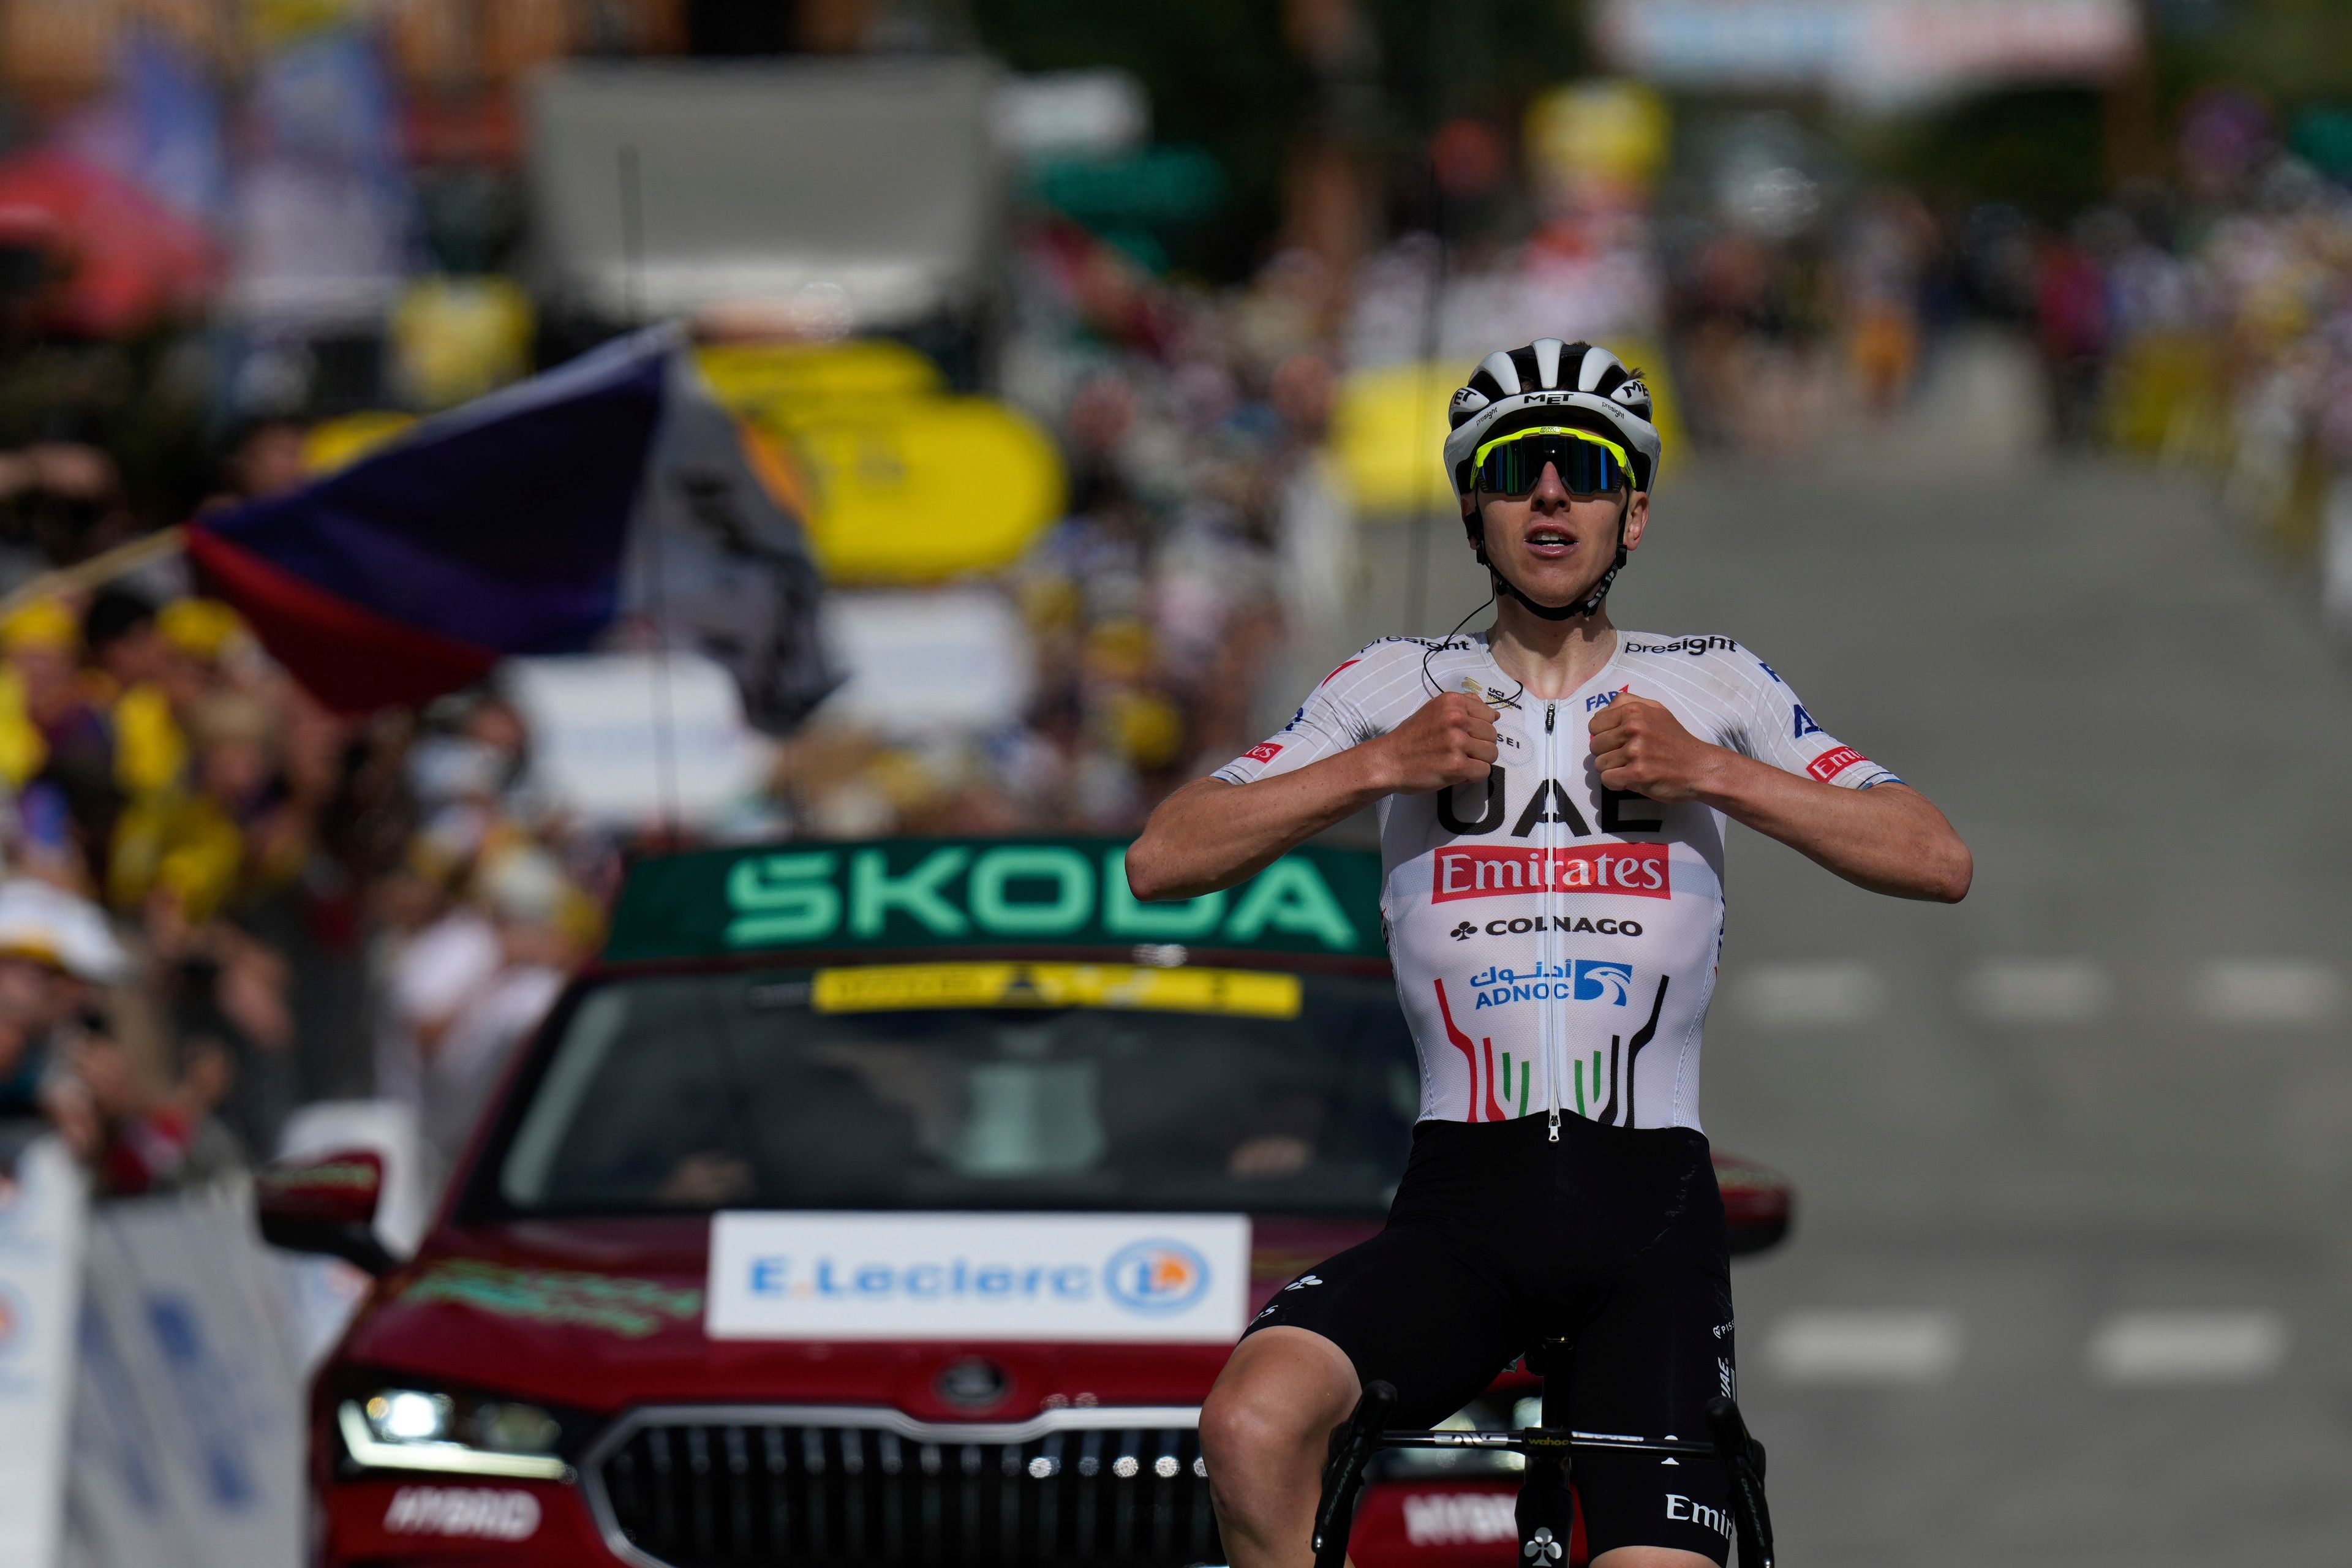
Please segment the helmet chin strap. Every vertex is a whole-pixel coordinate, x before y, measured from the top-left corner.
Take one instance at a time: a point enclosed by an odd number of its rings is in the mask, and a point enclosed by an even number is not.
[[[1501,572],[1486,553],[1483,514],[1479,516],[1475,541],[1476,561],[1489,571],[1495,585],[1513,597],[1530,613],[1545,620],[1557,622],[1592,615],[1600,609],[1620,571],[1626,563],[1629,555],[1623,542],[1624,528],[1629,516],[1632,495],[1630,489],[1621,508],[1618,530],[1618,542],[1612,563],[1583,597],[1567,605],[1546,605],[1533,599]]]

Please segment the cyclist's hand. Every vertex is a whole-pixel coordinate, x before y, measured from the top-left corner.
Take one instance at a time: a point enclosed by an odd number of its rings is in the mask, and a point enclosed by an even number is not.
[[[1602,784],[1609,788],[1638,794],[1655,801],[1670,803],[1692,800],[1722,755],[1720,749],[1696,739],[1683,726],[1667,707],[1654,700],[1628,694],[1620,696],[1594,714],[1589,723],[1591,754]]]
[[[1497,755],[1496,710],[1477,698],[1449,691],[1431,700],[1381,742],[1386,750],[1393,794],[1430,793],[1461,784],[1486,780]]]

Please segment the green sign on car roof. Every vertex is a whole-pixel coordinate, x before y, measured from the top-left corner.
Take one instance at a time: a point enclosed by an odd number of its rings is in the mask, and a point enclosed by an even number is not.
[[[726,956],[801,949],[1040,946],[1098,947],[1171,942],[1213,949],[1376,956],[1381,950],[1379,858],[1365,851],[1302,847],[1233,889],[1187,900],[1142,904],[1129,893],[1124,870],[1125,839],[992,839],[793,845],[707,851],[647,859],[632,867],[614,910],[604,956],[614,961]]]

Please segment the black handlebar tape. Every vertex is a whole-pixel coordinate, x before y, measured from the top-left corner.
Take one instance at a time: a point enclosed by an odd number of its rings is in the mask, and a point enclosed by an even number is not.
[[[1738,1531],[1741,1568],[1773,1568],[1773,1534],[1762,1482],[1762,1447],[1749,1435],[1735,1402],[1718,1396],[1706,1402],[1706,1412],[1716,1450],[1726,1469]]]
[[[1344,1568],[1356,1497],[1368,1462],[1377,1448],[1399,1394],[1391,1384],[1376,1379],[1366,1385],[1353,1413],[1331,1433],[1328,1459],[1322,1477],[1322,1493],[1316,1516],[1313,1543],[1316,1568]]]
[[[1714,1446],[1718,1455],[1727,1462],[1734,1458],[1748,1458],[1754,1441],[1734,1400],[1718,1396],[1706,1401],[1705,1411]]]

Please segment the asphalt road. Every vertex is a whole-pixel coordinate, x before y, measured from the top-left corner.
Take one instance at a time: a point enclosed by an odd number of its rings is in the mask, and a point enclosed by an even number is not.
[[[2307,590],[2241,540],[2198,479],[2084,460],[1937,464],[1884,458],[1855,470],[1684,469],[1611,603],[1622,625],[1651,632],[1728,632],[1774,663],[1828,731],[1906,775],[1946,808],[1977,852],[1976,889],[1957,909],[1870,897],[1762,838],[1734,829],[1727,948],[1706,1047],[1706,1122],[1717,1144],[1788,1171],[1802,1194],[1797,1237],[1779,1254],[1737,1270],[1744,1404],[1769,1448],[1781,1561],[1794,1568],[1901,1564],[2342,1564],[2352,1551],[2352,1010],[2351,678],[2319,637]],[[1308,678],[1372,634],[1443,630],[1479,597],[1478,578],[1451,527],[1369,529],[1351,619],[1298,654]],[[1425,546],[1422,626],[1405,624],[1412,565]]]

